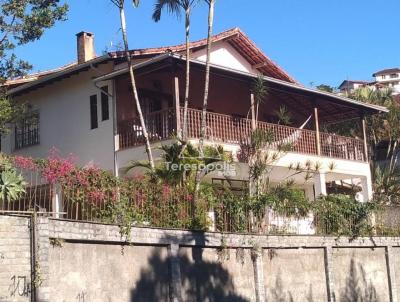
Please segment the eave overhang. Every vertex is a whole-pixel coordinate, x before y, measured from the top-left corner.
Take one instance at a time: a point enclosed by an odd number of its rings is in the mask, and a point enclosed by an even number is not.
[[[390,111],[386,107],[365,103],[331,93],[305,87],[298,84],[285,81],[266,76],[262,76],[268,87],[278,90],[296,95],[304,96],[315,100],[316,103],[320,102],[324,100],[343,106],[351,107],[360,111],[360,114],[371,114],[386,113]],[[140,70],[140,69],[162,61],[171,58],[178,61],[185,62],[186,60],[184,56],[171,53],[166,53],[143,62],[134,65],[133,70]],[[211,68],[216,71],[224,72],[236,75],[238,77],[250,79],[254,79],[260,76],[256,74],[237,70],[215,64],[211,64]],[[109,73],[93,79],[94,82],[110,80],[129,72],[128,68],[124,68],[119,70]],[[190,60],[192,64],[200,66],[205,66],[205,62],[193,59]]]
[[[72,66],[61,71],[56,72],[33,81],[27,83],[7,91],[7,96],[13,96],[28,92],[32,90],[43,86],[72,75],[81,72],[99,64],[105,63],[113,59],[107,54],[81,64]]]

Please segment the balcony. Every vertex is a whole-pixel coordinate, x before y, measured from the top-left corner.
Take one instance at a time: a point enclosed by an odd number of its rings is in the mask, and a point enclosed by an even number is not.
[[[318,133],[314,131],[264,122],[258,122],[258,128],[270,131],[274,134],[274,141],[279,142],[284,142],[289,140],[292,147],[292,152],[303,154],[320,156],[339,159],[365,162],[367,161],[364,143],[362,140],[323,132]],[[207,129],[206,138],[216,143],[225,144],[241,144],[248,141],[251,131],[251,120],[237,116],[226,115],[217,113],[207,112]],[[159,111],[145,115],[145,121],[149,136],[151,142],[166,140],[172,138],[176,133],[177,126],[183,119],[183,108],[180,108],[180,119],[176,118],[175,108],[168,109]],[[138,118],[136,118],[118,123],[119,148],[120,150],[134,147],[144,145],[143,132]],[[191,140],[200,138],[201,110],[188,109],[188,136]]]

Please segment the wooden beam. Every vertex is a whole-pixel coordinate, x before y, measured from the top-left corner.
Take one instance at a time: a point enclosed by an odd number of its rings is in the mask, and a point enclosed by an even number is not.
[[[318,109],[319,108],[315,107],[314,108],[315,125],[316,137],[317,155],[321,155],[321,146],[320,135],[319,124],[318,113]]]
[[[252,92],[250,96],[251,106],[251,121],[252,131],[255,131],[256,129],[257,124],[256,123],[255,108],[255,104],[254,95]]]
[[[173,101],[175,110],[176,122],[176,126],[177,136],[178,138],[182,138],[181,128],[180,109],[180,103],[179,84],[179,78],[175,76],[173,80],[173,90],[174,96]]]
[[[299,100],[296,100],[292,95],[283,93],[279,91],[275,91],[274,93],[278,98],[279,96],[279,101],[280,101],[290,109],[295,110],[305,116],[309,116],[309,110],[303,110],[304,106],[303,105],[299,106]],[[310,110],[311,109],[314,107],[310,106]]]
[[[362,123],[363,138],[364,144],[364,151],[365,161],[369,162],[368,155],[368,148],[367,137],[366,124],[366,120],[364,114],[361,119]]]
[[[260,63],[253,65],[253,68],[258,69],[266,66],[267,64],[267,62],[264,62]]]

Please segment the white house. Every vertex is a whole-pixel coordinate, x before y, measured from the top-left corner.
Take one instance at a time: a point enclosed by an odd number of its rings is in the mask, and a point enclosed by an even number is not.
[[[378,84],[384,87],[388,87],[392,89],[393,89],[394,94],[396,95],[400,94],[400,68],[393,68],[389,69],[385,69],[377,72],[373,74],[373,77],[375,77],[376,84]]]
[[[348,94],[353,92],[357,89],[368,86],[372,83],[368,81],[356,80],[345,80],[340,84],[338,88],[341,94],[348,95]]]
[[[252,85],[257,75],[262,75],[269,92],[260,107],[258,127],[272,130],[277,142],[290,140],[294,149],[272,164],[271,180],[276,183],[290,175],[289,167],[296,163],[305,166],[311,162],[320,165],[313,178],[306,181],[304,177],[305,171],[296,175],[293,180],[311,197],[326,193],[326,182],[353,179],[361,186],[364,200],[370,199],[372,195],[371,177],[368,161],[367,143],[365,138],[351,138],[323,132],[323,126],[351,119],[364,125],[364,116],[387,111],[386,108],[362,103],[340,96],[307,88],[298,83],[280,67],[269,59],[241,30],[235,28],[213,36],[210,94],[207,121],[207,143],[221,145],[231,153],[236,162],[235,172],[228,177],[238,180],[248,180],[246,165],[239,162],[241,144],[246,141],[251,130],[251,123],[249,119]],[[25,119],[16,125],[10,134],[2,138],[2,152],[35,157],[46,157],[50,148],[55,147],[65,155],[72,153],[77,157],[81,165],[97,165],[118,175],[130,160],[146,159],[141,128],[132,98],[127,67],[123,53],[115,52],[96,57],[94,50],[94,34],[82,32],[77,35],[78,62],[54,70],[9,81],[9,94],[15,101],[29,103],[29,112]],[[174,133],[179,132],[182,126],[182,108],[185,78],[185,44],[176,46],[131,50],[131,55],[134,61],[137,84],[149,133],[153,144],[170,143]],[[191,43],[191,87],[188,130],[190,139],[195,144],[199,139],[200,113],[204,84],[206,39]],[[291,126],[279,125],[276,111],[283,105],[287,107],[292,117]],[[216,180],[225,177],[220,172],[209,176]]]

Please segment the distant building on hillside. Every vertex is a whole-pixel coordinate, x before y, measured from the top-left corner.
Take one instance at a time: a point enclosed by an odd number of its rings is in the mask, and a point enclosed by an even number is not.
[[[346,94],[350,93],[359,88],[362,87],[368,86],[372,84],[371,82],[367,81],[349,80],[344,80],[338,88],[342,94]]]
[[[400,94],[400,68],[393,68],[389,69],[385,69],[377,72],[373,74],[373,77],[375,77],[376,84],[378,84],[382,87],[388,87],[392,89],[396,95]]]

